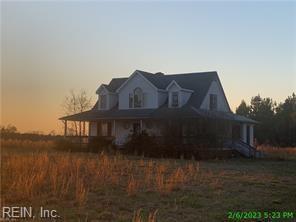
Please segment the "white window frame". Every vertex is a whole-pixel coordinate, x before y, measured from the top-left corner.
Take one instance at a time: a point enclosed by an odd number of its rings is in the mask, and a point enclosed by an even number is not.
[[[130,93],[129,94],[129,99],[128,97],[129,107],[131,109],[139,109],[144,108],[144,93],[142,89],[143,88],[137,87],[132,91],[134,92]],[[140,101],[140,106],[137,106],[136,108],[135,103],[135,92],[137,89],[141,90]]]
[[[180,97],[179,93],[180,95],[179,91],[174,91],[172,92],[171,93],[171,105],[170,103],[171,108],[178,108],[180,105]],[[174,105],[174,98],[175,94],[177,97],[177,103],[178,104]]]

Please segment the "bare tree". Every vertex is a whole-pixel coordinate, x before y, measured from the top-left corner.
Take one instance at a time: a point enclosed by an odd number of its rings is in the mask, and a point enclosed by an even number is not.
[[[88,96],[85,90],[81,89],[80,91],[76,92],[74,90],[70,90],[69,94],[66,96],[63,102],[62,107],[64,111],[65,115],[72,115],[78,113],[83,112],[91,108],[92,106],[92,98]],[[79,135],[80,137],[82,132],[84,136],[85,134],[85,122],[83,122],[83,126],[81,125],[81,121],[79,121],[79,125],[78,126],[76,121],[72,121],[69,127],[69,132],[74,131],[76,136]]]

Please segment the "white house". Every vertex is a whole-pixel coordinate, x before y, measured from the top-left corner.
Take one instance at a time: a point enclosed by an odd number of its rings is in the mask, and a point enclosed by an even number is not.
[[[128,78],[115,78],[111,80],[109,84],[101,84],[98,88],[96,92],[98,99],[95,105],[91,110],[84,112],[60,118],[65,121],[84,121],[89,123],[89,137],[106,136],[111,137],[116,145],[123,145],[130,134],[145,130],[149,134],[159,137],[163,136],[163,127],[164,123],[178,121],[184,121],[182,128],[182,136],[187,137],[184,132],[195,124],[195,126],[201,123],[199,120],[207,120],[202,123],[208,125],[207,121],[227,123],[225,128],[221,131],[224,136],[225,140],[240,141],[234,145],[244,152],[249,152],[253,145],[253,127],[256,121],[250,119],[233,113],[231,111],[221,83],[218,76],[217,72],[209,72],[177,74],[150,73],[138,70],[136,70]],[[201,134],[189,134],[196,138]]]

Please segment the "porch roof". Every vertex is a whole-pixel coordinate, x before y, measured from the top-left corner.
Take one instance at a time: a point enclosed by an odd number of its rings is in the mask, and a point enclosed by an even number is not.
[[[60,118],[60,120],[79,121],[93,121],[107,119],[144,119],[146,118],[153,119],[186,118],[203,118],[218,119],[256,124],[258,122],[243,116],[238,115],[230,112],[223,112],[198,109],[192,106],[186,106],[179,108],[168,108],[167,106],[163,106],[157,109],[133,109],[119,110],[117,107],[110,110],[101,110],[91,109],[91,110],[67,116]]]

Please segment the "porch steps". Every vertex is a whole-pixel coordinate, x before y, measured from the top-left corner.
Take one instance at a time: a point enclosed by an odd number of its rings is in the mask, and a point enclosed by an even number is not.
[[[253,147],[246,143],[240,140],[235,140],[237,141],[232,141],[231,144],[227,143],[229,144],[231,148],[239,153],[243,156],[249,158],[263,158],[264,156],[263,152],[257,150]]]

